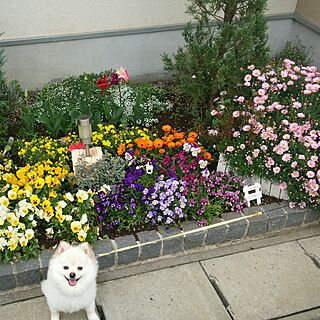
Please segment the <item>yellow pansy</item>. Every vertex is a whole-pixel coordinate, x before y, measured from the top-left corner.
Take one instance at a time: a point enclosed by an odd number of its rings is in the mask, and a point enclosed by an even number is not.
[[[32,229],[28,229],[25,231],[25,235],[26,239],[31,240],[34,236],[34,231]]]
[[[26,237],[21,237],[19,241],[19,242],[22,247],[26,247],[28,243],[28,239],[24,238]]]
[[[0,199],[0,204],[4,205],[5,207],[9,207],[8,206],[10,202],[8,198],[4,196],[1,196]]]
[[[31,202],[33,206],[35,206],[39,205],[40,201],[39,197],[36,195],[32,195],[30,198],[30,202]]]
[[[47,199],[43,201],[42,204],[42,208],[45,209],[49,208],[51,205],[51,204],[50,200]]]
[[[38,189],[42,189],[45,183],[45,180],[42,178],[38,177],[35,182],[35,188]]]
[[[81,229],[81,225],[80,221],[73,221],[70,226],[73,233],[78,233]]]
[[[57,192],[55,190],[51,190],[49,193],[49,197],[52,198],[56,198],[57,196]]]
[[[86,232],[84,230],[80,230],[78,234],[78,240],[82,242],[85,241],[85,240],[87,236]]]
[[[15,191],[11,189],[11,190],[8,191],[8,196],[9,200],[16,200],[18,196],[17,193],[16,191],[15,193]]]

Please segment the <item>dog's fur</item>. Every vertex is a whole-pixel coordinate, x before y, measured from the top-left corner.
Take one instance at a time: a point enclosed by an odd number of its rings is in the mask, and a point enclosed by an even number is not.
[[[59,320],[59,312],[65,312],[69,313],[79,311],[77,310],[85,309],[89,320],[100,320],[95,310],[96,284],[96,280],[98,268],[98,264],[93,251],[87,242],[77,246],[71,246],[69,243],[62,241],[59,245],[49,263],[47,280],[41,281],[41,287],[43,292],[46,297],[51,314],[51,320]]]

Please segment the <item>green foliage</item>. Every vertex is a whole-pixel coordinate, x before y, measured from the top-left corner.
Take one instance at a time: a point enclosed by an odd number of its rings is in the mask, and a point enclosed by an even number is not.
[[[298,65],[303,66],[310,65],[312,62],[311,56],[310,49],[305,46],[299,38],[295,39],[297,40],[291,41],[287,41],[283,49],[275,55],[274,59],[274,63],[280,66],[281,66],[282,63],[284,59],[289,59],[293,61]]]
[[[186,27],[183,34],[186,43],[184,47],[179,47],[171,59],[168,54],[162,55],[165,69],[175,71],[179,86],[183,93],[191,98],[191,105],[194,116],[202,123],[206,118],[213,104],[213,101],[221,90],[234,90],[243,75],[242,66],[254,63],[263,65],[268,60],[267,33],[267,27],[266,20],[263,15],[266,7],[266,0],[189,0],[187,13],[191,14],[196,21],[195,28],[190,22]],[[221,17],[220,12],[225,12]]]
[[[0,131],[0,146],[3,146],[6,142],[8,138],[10,126],[14,126],[16,124],[16,120],[18,111],[21,106],[20,89],[18,82],[16,81],[7,82],[5,78],[5,74],[3,68],[5,61],[4,50],[0,46],[0,124],[1,122]]]
[[[102,78],[105,73],[110,76],[111,71],[107,71],[99,74],[89,74],[85,73],[77,77],[69,77],[59,82],[45,85],[43,89],[35,95],[35,102],[30,103],[30,98],[27,93],[25,96],[25,105],[22,111],[21,118],[26,132],[29,137],[33,137],[36,132],[45,130],[48,134],[54,138],[67,135],[68,132],[77,130],[77,119],[82,113],[91,116],[93,130],[97,130],[97,125],[103,120],[108,123],[125,125],[130,124],[134,125],[139,124],[150,126],[158,120],[154,117],[158,111],[171,109],[172,107],[169,103],[165,101],[163,90],[152,87],[154,86],[143,84],[127,84],[113,85],[105,90],[104,94],[101,94],[96,82],[99,77]]]
[[[87,165],[84,159],[81,164],[77,165],[76,170],[77,170],[76,179],[77,184],[80,189],[88,190],[93,188],[99,189],[100,187],[105,185],[110,186],[117,184],[123,180],[125,175],[125,162],[122,158],[118,157],[113,157],[109,155],[104,155],[103,159],[92,165]]]

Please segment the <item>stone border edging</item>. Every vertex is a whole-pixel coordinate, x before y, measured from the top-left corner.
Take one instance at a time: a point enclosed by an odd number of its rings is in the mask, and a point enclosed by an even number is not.
[[[166,240],[165,238],[177,234],[199,228],[195,222],[190,221],[182,223],[182,230],[175,227],[170,227],[170,229],[160,226],[157,231],[145,231],[137,233],[138,241],[131,235],[115,238],[114,240],[106,239],[100,240],[95,243],[93,247],[98,259],[100,269],[107,269],[112,267],[123,266],[135,262],[143,261],[173,254],[208,245],[220,244],[241,239],[245,237],[252,237],[261,235],[271,232],[276,232],[286,228],[295,227],[315,222],[320,221],[320,212],[309,209],[290,209],[287,202],[281,202],[255,207],[247,208],[241,213],[228,212],[222,214],[222,218],[214,217],[212,222],[213,224],[233,219],[240,216],[248,216],[255,212],[262,211],[261,215],[250,219],[245,219],[211,229],[205,230],[199,229],[199,232],[185,235],[183,236]],[[46,277],[49,261],[53,252],[50,250],[44,250],[39,257],[20,261],[13,263],[0,263],[0,292],[10,290],[20,286],[32,285],[37,284]],[[126,247],[147,243],[156,240],[160,241],[137,247],[121,252],[116,252],[109,255],[99,257],[99,255]]]

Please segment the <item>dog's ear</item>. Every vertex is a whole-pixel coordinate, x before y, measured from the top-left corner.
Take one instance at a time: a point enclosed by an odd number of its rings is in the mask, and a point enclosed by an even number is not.
[[[58,246],[54,253],[55,257],[57,255],[59,255],[68,249],[71,245],[68,243],[64,241],[61,241]]]
[[[88,244],[90,243],[85,242],[81,244],[80,243],[80,247],[85,253],[86,254],[89,256],[90,256],[94,257],[95,255],[95,254],[90,245]]]

